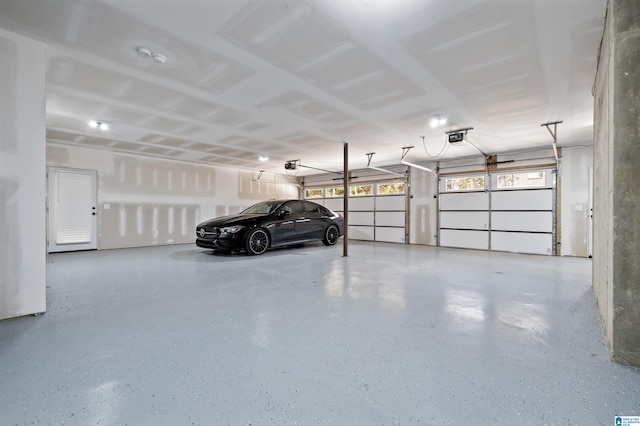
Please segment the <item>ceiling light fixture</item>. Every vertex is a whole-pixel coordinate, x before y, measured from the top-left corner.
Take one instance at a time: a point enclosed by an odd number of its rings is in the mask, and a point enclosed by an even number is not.
[[[268,156],[264,155],[260,155],[259,158],[260,161],[264,162],[268,161]]]
[[[430,122],[430,127],[434,128],[440,126],[446,125],[447,123],[447,119],[438,115],[432,118]]]
[[[151,50],[145,47],[137,47],[136,49],[136,53],[141,57],[145,59],[151,59],[156,63],[160,64],[164,64],[167,60],[166,56],[161,54],[152,52]]]
[[[88,120],[88,125],[92,128],[98,128],[104,131],[109,130],[109,125],[103,122],[94,120],[90,120],[89,122]]]

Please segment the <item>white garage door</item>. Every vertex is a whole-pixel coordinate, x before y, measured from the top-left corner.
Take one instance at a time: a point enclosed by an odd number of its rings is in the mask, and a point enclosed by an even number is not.
[[[349,238],[356,240],[405,243],[405,222],[406,196],[402,195],[384,195],[349,197]],[[324,202],[325,206],[343,215],[343,198],[327,198]]]
[[[487,192],[468,191],[470,192],[445,192],[440,195],[440,246],[449,247],[484,249],[489,249],[489,196]]]
[[[394,181],[381,181],[374,184],[358,185],[352,185],[359,190],[352,189],[352,193],[359,194],[365,192],[365,195],[350,195],[349,200],[349,215],[348,219],[349,225],[349,239],[369,241],[404,243],[406,234],[406,196],[404,192],[404,181],[392,180]],[[333,188],[324,188],[323,193],[325,197],[322,202],[325,206],[338,213],[344,214],[343,197],[331,197]]]
[[[537,254],[555,254],[556,216],[554,181],[554,173],[552,169],[509,172],[496,172],[485,175],[472,175],[450,176],[441,178],[439,200],[439,245],[445,247],[470,248]]]

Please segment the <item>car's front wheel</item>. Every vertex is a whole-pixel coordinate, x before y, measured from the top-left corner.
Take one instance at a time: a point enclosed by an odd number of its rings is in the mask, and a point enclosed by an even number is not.
[[[248,254],[253,255],[258,255],[262,254],[267,250],[269,243],[269,237],[267,231],[261,228],[257,228],[252,230],[247,234],[245,242],[245,250]]]
[[[324,237],[323,239],[323,243],[328,246],[331,245],[335,245],[338,241],[340,236],[338,228],[336,225],[330,225],[325,231]]]

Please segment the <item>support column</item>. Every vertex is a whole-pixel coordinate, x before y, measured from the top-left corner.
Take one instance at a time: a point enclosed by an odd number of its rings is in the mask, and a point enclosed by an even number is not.
[[[636,0],[609,0],[606,24],[599,62],[595,90],[594,151],[594,213],[593,286],[613,360],[625,364],[640,366],[640,16],[640,3]]]
[[[0,144],[0,319],[44,312],[46,291],[45,273],[46,267],[46,218],[45,207],[46,169],[45,165],[46,149],[45,87],[46,51],[43,44],[0,29]]]
[[[348,238],[349,208],[349,203],[350,187],[349,189],[350,178],[348,165],[349,159],[349,152],[348,143],[344,141],[343,146],[343,176],[344,198],[343,208],[344,212],[343,217],[344,221],[343,240],[343,256],[346,257],[348,256]]]

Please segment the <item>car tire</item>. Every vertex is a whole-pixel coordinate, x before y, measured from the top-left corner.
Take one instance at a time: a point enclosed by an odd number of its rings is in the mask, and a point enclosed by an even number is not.
[[[259,255],[264,253],[267,249],[269,245],[269,237],[268,233],[265,229],[261,228],[256,228],[249,231],[246,236],[245,241],[245,250],[247,254],[252,255]]]
[[[335,225],[330,225],[325,231],[323,241],[324,244],[328,246],[333,245],[335,245],[338,241],[340,237],[339,231],[337,226]]]

